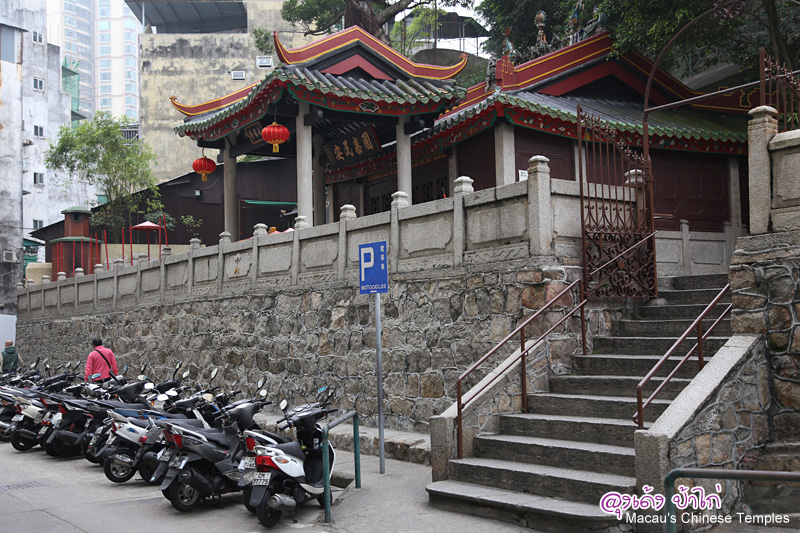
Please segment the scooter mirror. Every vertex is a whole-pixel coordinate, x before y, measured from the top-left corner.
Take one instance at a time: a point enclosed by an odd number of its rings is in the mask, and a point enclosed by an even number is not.
[[[141,371],[143,374],[147,367],[147,362],[143,362],[140,369],[140,373]]]
[[[168,400],[169,398],[170,397],[166,394],[159,394],[156,399],[159,401],[163,402]]]
[[[208,393],[207,393],[202,396],[203,398],[204,399],[209,402],[213,402],[214,401],[214,397],[212,394]]]
[[[46,357],[42,362],[43,365],[46,365],[48,363],[49,359],[49,357]],[[37,361],[38,363],[38,358]]]
[[[143,381],[147,380],[147,376],[143,374],[139,374],[141,375],[137,376],[137,380],[142,381]]]
[[[72,363],[71,361],[69,362],[67,362],[65,366],[65,369],[69,369],[71,367]]]
[[[210,378],[210,380],[214,380],[217,375],[219,370],[218,368],[214,368],[211,373]]]
[[[188,370],[186,370],[182,375],[182,379],[186,379],[190,375],[190,371]]]
[[[165,394],[169,397],[173,397],[178,396],[178,393],[173,389],[169,389]]]
[[[35,362],[34,362],[30,364],[30,368],[32,369],[35,368],[35,367],[37,363]]]
[[[149,383],[145,383],[144,388],[146,390],[151,390],[155,388],[155,384],[151,382],[147,382]]]
[[[280,402],[279,407],[282,411],[285,411],[288,405],[288,401],[285,399],[284,399]]]
[[[256,385],[256,389],[261,389],[263,386],[265,382],[265,376],[261,376],[258,380]]]
[[[182,362],[178,361],[176,364],[175,369],[176,371],[180,369],[182,365]]]
[[[259,394],[262,398],[265,398],[267,395],[267,391],[264,389],[262,389]]]

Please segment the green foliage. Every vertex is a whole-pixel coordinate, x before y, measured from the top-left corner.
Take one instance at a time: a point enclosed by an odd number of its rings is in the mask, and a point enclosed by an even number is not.
[[[405,19],[399,20],[393,27],[390,35],[392,47],[404,56],[410,56],[414,48],[424,46],[433,36],[434,28],[441,27],[441,18],[446,12],[442,9],[435,9],[422,6],[418,6],[412,10],[411,16],[413,17],[411,23],[407,25]]]
[[[263,55],[270,55],[274,53],[274,44],[272,34],[269,30],[258,28],[253,28],[253,35],[256,49]]]
[[[171,231],[175,230],[177,224],[175,218],[168,213],[161,211],[155,211],[153,212],[149,212],[144,215],[144,219],[150,222],[163,226],[165,219],[166,221],[166,228]]]
[[[281,15],[286,21],[301,27],[307,35],[318,35],[326,33],[335,25],[339,23],[344,15],[345,1],[341,0],[285,0],[281,8]]]
[[[161,205],[157,188],[157,181],[152,172],[151,165],[155,158],[149,147],[140,139],[126,140],[121,129],[128,124],[126,120],[99,111],[92,119],[79,122],[75,127],[62,126],[55,144],[51,144],[45,153],[45,163],[50,168],[68,173],[69,179],[78,178],[93,184],[108,201],[99,212],[92,215],[92,224],[110,226],[114,235],[126,223],[130,223],[132,215],[142,207],[159,209]],[[133,194],[147,189],[150,194]]]
[[[202,224],[202,219],[196,219],[191,215],[184,215],[180,217],[181,221],[190,237],[190,238],[197,238],[199,235],[198,229]]]

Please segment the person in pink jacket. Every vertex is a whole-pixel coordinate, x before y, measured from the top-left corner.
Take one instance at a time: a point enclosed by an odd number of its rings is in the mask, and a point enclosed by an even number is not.
[[[94,348],[88,357],[85,367],[85,380],[88,381],[93,374],[97,373],[101,374],[100,378],[94,380],[94,382],[104,382],[109,380],[112,372],[115,374],[118,372],[116,359],[112,351],[102,345],[102,339],[96,338],[91,341]]]

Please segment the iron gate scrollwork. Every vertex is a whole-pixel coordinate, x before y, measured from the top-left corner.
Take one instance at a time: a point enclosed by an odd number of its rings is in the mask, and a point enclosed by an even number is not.
[[[657,288],[652,186],[652,174],[647,160],[620,141],[621,134],[601,120],[585,112],[578,106],[578,134],[579,150],[583,271],[585,295],[594,294],[599,297],[657,297]]]

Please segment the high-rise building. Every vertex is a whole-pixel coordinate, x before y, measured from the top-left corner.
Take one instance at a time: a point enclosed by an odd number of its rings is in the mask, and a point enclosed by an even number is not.
[[[117,116],[127,116],[131,123],[139,122],[139,48],[138,41],[142,26],[123,0],[47,0],[48,37],[50,41],[61,46],[65,61],[75,66],[79,74],[80,101],[77,111],[90,117],[97,111],[104,111]]]
[[[0,109],[0,195],[2,207],[0,213],[0,313],[14,313],[16,308],[16,283],[23,279],[22,263],[24,240],[34,230],[55,222],[64,216],[59,212],[68,207],[78,205],[88,207],[95,202],[94,187],[79,179],[70,179],[62,173],[50,170],[45,166],[44,155],[50,140],[55,139],[61,126],[69,125],[72,119],[70,95],[63,92],[61,50],[47,41],[45,0],[5,0],[0,3]]]

